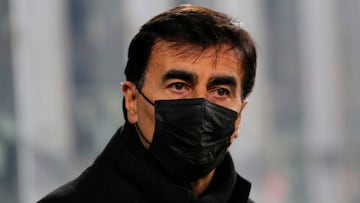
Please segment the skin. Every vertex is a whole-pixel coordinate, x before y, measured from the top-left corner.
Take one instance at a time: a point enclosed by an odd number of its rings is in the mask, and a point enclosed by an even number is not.
[[[181,54],[188,47],[176,48],[172,47],[169,42],[159,41],[153,46],[147,69],[145,75],[142,91],[153,103],[155,100],[195,98],[205,98],[212,102],[233,110],[239,113],[239,116],[234,124],[235,130],[231,137],[231,142],[238,137],[238,128],[241,121],[241,113],[248,101],[241,98],[242,64],[241,58],[237,52],[233,50],[229,50],[227,45],[222,45],[219,50],[216,58],[214,46],[204,51],[200,51],[196,49],[189,49],[186,54]],[[124,81],[122,89],[125,99],[125,104],[127,111],[127,117],[130,123],[134,124],[137,123],[146,140],[140,136],[140,138],[145,148],[149,147],[149,142],[151,143],[153,136],[155,124],[154,107],[145,100],[138,92],[135,85],[129,81]],[[214,168],[208,175],[193,182],[187,184],[197,196],[203,193],[209,185],[215,172]]]

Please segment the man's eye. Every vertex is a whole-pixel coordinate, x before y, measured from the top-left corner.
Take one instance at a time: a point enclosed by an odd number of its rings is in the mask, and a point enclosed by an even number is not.
[[[185,86],[183,83],[176,83],[172,84],[169,86],[176,90],[178,90],[178,91],[183,89]]]
[[[226,96],[230,95],[230,91],[224,88],[220,88],[216,89],[216,92],[218,96]]]

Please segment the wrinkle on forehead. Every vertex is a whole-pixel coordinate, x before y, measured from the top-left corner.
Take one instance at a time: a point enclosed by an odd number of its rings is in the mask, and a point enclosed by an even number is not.
[[[196,63],[200,58],[213,58],[213,67],[216,68],[217,60],[220,55],[227,55],[232,57],[236,63],[240,64],[239,71],[242,72],[242,55],[237,49],[226,44],[217,45],[213,45],[208,47],[201,46],[194,44],[183,44],[180,42],[171,42],[162,40],[158,40],[152,47],[152,54],[156,53],[158,54],[165,53],[170,56],[180,59],[193,60],[192,63]]]

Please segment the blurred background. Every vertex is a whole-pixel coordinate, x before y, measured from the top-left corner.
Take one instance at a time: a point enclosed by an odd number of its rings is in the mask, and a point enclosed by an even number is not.
[[[182,3],[192,3],[223,11],[240,20],[257,42],[259,57],[258,73],[255,88],[249,99],[249,103],[243,114],[239,137],[231,150],[238,172],[253,183],[251,195],[256,202],[279,203],[325,202],[330,203],[360,203],[360,41],[360,0],[291,0],[235,0],[209,1],[155,0],[151,1],[127,0],[109,0],[105,1],[87,0],[0,0],[0,203],[27,203],[34,202],[60,185],[76,177],[96,158],[115,131],[123,122],[121,105],[122,99],[120,83],[125,80],[123,74],[129,42],[144,22],[160,12]]]

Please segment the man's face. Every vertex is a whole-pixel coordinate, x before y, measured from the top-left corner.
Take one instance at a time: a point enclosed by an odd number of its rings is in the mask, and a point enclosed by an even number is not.
[[[240,114],[247,102],[241,100],[241,82],[242,78],[241,63],[237,53],[233,50],[228,50],[228,46],[223,45],[216,55],[216,48],[210,48],[202,52],[195,49],[190,49],[184,55],[183,51],[187,48],[171,48],[167,42],[160,41],[154,45],[149,61],[142,89],[143,94],[154,103],[157,100],[187,99],[190,98],[205,98],[212,102],[233,110]],[[152,141],[155,124],[155,114],[154,107],[149,103],[139,94],[134,84],[128,81],[123,84],[123,90],[125,98],[125,102],[128,114],[128,119],[130,123],[138,123],[138,126],[146,139],[150,142]],[[241,114],[234,124],[235,128],[231,141],[238,136],[238,128],[241,118]],[[141,140],[146,148],[149,144],[144,140]]]

